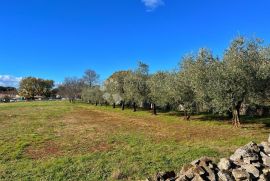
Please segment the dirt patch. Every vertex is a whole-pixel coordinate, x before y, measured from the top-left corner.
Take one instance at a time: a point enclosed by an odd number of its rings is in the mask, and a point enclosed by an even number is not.
[[[228,138],[229,136],[238,135],[238,131],[235,131],[224,128],[221,126],[199,125],[195,125],[189,122],[179,120],[179,122],[173,122],[169,123],[160,120],[160,117],[151,116],[144,118],[139,118],[135,116],[131,116],[127,117],[118,113],[109,112],[97,110],[80,109],[67,116],[63,121],[66,126],[57,133],[65,137],[72,137],[73,139],[82,138],[78,141],[84,141],[92,142],[97,140],[102,141],[106,140],[107,137],[115,133],[127,133],[134,132],[152,137],[155,140],[168,139],[178,141],[185,141],[196,142],[205,141],[209,139],[213,140],[213,138],[217,139]],[[76,135],[76,138],[73,136]]]
[[[33,146],[30,145],[30,146],[26,148],[25,153],[27,156],[33,159],[41,159],[49,157],[58,156],[62,155],[61,154],[61,152],[59,146],[55,143],[51,141],[49,141],[37,147]]]
[[[106,143],[100,143],[98,144],[93,146],[89,148],[89,151],[92,152],[105,152],[111,150],[113,147],[114,146]]]
[[[53,132],[57,138],[57,142],[61,143],[62,153],[59,146],[53,142],[47,142],[38,147],[30,147],[27,149],[27,153],[31,158],[38,159],[50,156],[55,156],[71,154],[70,155],[84,154],[92,152],[105,152],[114,149],[114,147],[119,146],[114,143],[110,143],[108,139],[114,135],[129,134],[135,133],[136,134],[145,136],[155,142],[168,141],[175,141],[181,144],[214,145],[221,140],[225,141],[237,136],[250,134],[250,132],[242,129],[235,130],[223,125],[219,125],[195,123],[181,120],[169,122],[163,120],[164,116],[151,116],[139,117],[135,115],[128,115],[128,116],[118,112],[113,112],[95,109],[77,108],[60,119],[55,120],[50,123],[53,127]]]

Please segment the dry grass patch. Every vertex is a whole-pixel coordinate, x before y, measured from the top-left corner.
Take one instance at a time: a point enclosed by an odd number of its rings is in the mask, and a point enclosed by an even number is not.
[[[51,141],[48,141],[43,144],[38,146],[34,145],[31,145],[26,148],[25,151],[26,156],[31,158],[32,159],[42,159],[50,157],[54,157],[62,155],[61,151],[59,147],[56,143]]]

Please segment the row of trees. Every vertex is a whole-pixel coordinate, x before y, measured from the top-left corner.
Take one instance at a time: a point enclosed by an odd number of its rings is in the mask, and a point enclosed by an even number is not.
[[[234,126],[240,126],[239,114],[242,105],[256,105],[263,106],[269,104],[270,89],[270,48],[263,45],[262,41],[258,39],[247,39],[243,37],[238,37],[232,41],[221,59],[214,57],[211,51],[207,49],[200,49],[197,54],[191,54],[186,56],[182,59],[178,69],[173,71],[159,71],[153,74],[149,74],[149,66],[140,61],[138,66],[135,70],[119,71],[114,73],[101,85],[97,85],[98,76],[94,71],[90,71],[91,75],[86,73],[84,79],[66,79],[62,86],[66,88],[66,92],[73,94],[73,98],[80,97],[85,101],[90,103],[111,103],[114,108],[116,104],[121,104],[123,109],[128,105],[132,105],[135,112],[137,106],[144,107],[151,106],[155,115],[157,107],[159,108],[173,110],[182,110],[185,114],[186,118],[189,119],[191,113],[198,112],[207,112],[223,114],[228,112],[232,117]],[[86,80],[87,74],[90,81],[86,84]],[[67,86],[73,81],[73,86]]]
[[[82,94],[86,96],[91,96],[87,99],[92,101],[96,98],[93,98],[96,93],[97,90],[93,91],[92,88],[96,88],[99,89],[98,83],[99,75],[94,71],[90,69],[88,69],[87,71],[86,69],[84,76],[81,78],[73,77],[69,77],[65,78],[64,82],[59,86],[58,91],[59,89],[59,94],[63,96],[64,97],[68,98],[70,102],[74,102],[76,98],[81,98],[82,96]]]

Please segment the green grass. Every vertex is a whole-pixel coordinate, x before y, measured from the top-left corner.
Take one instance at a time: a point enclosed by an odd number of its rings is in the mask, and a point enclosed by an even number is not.
[[[113,110],[110,106],[96,106],[80,103],[72,104],[58,101],[60,102],[29,102],[6,104],[0,104],[0,180],[115,180],[119,179],[126,180],[138,180],[154,175],[157,171],[178,170],[185,164],[202,156],[208,156],[216,159],[229,155],[236,148],[252,140],[259,142],[267,139],[269,130],[267,124],[268,118],[253,119],[247,120],[241,129],[232,129],[230,124],[222,121],[202,120],[200,116],[194,116],[192,121],[185,121],[178,116],[173,116],[168,113],[161,113],[157,116],[153,116],[149,111],[143,111],[133,112],[129,109],[122,111],[118,108]]]

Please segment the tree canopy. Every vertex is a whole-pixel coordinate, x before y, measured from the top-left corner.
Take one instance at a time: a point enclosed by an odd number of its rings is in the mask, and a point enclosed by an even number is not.
[[[54,85],[54,81],[52,80],[47,80],[39,78],[31,77],[26,77],[21,80],[19,86],[19,94],[27,99],[34,99],[35,96],[40,96],[49,97],[51,93],[51,91]]]

